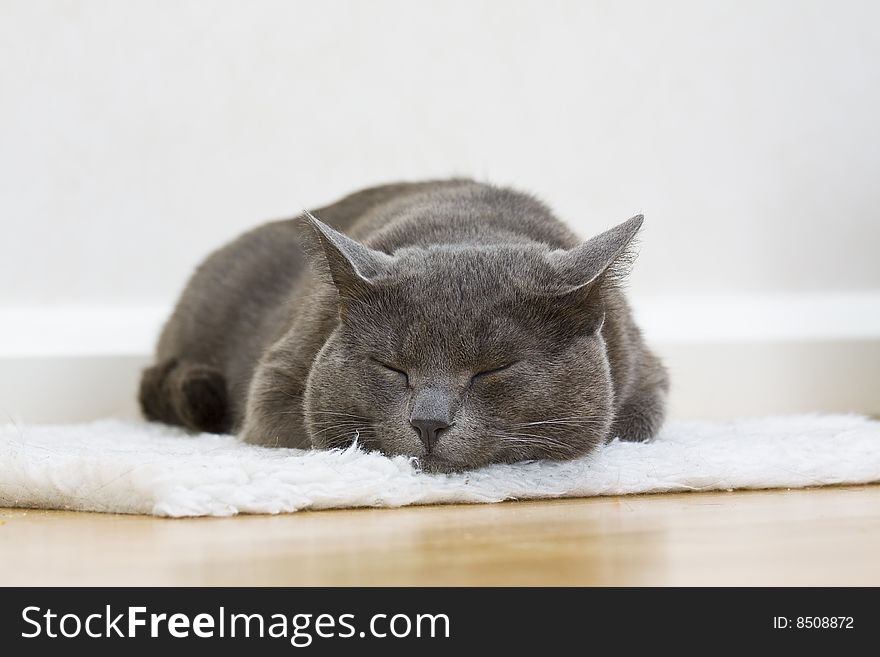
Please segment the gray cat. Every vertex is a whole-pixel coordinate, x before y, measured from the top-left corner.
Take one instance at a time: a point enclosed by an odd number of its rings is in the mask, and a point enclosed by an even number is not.
[[[391,455],[414,455],[426,471],[451,472],[492,463],[536,459],[568,459],[583,455],[615,435],[634,442],[650,439],[662,423],[668,380],[662,364],[645,346],[619,287],[631,261],[630,245],[643,221],[639,215],[583,243],[541,203],[524,193],[467,180],[448,180],[388,185],[364,190],[299,218],[261,225],[209,256],[191,278],[160,338],[156,365],[144,371],[139,397],[145,417],[197,431],[238,432],[249,443],[274,446],[330,448],[358,444]]]

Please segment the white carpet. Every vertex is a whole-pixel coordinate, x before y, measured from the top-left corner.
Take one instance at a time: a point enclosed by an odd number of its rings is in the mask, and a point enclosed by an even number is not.
[[[233,436],[189,436],[172,429],[146,423],[110,421],[64,426],[7,426],[0,428],[0,506],[65,509],[175,516],[231,515],[238,513],[280,513],[311,509],[444,503],[474,503],[518,499],[747,488],[782,488],[880,482],[880,423],[857,416],[816,415],[715,422],[671,422],[652,444],[613,442],[591,457],[564,463],[535,462],[487,467],[477,471],[453,475],[428,475],[417,472],[405,457],[389,458],[355,449],[329,452],[261,448],[239,444]]]

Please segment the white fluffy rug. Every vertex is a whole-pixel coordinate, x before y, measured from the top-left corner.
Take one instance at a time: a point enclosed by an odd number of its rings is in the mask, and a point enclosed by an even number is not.
[[[189,436],[170,428],[134,422],[109,421],[67,426],[7,426],[0,428],[0,506],[65,509],[175,516],[231,515],[238,513],[281,513],[309,509],[448,503],[481,503],[518,499],[746,488],[779,488],[880,482],[880,423],[858,416],[824,416],[816,415],[715,422],[673,422],[651,444],[613,442],[591,457],[563,463],[534,462],[486,467],[477,471],[453,475],[428,475],[417,472],[405,457],[389,458],[355,449],[329,452],[261,448],[239,444],[233,436]]]

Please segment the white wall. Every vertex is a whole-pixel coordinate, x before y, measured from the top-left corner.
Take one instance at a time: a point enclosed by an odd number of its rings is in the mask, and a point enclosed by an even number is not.
[[[124,317],[154,317],[173,301],[190,269],[208,250],[257,222],[291,214],[371,183],[460,173],[536,191],[586,235],[643,210],[648,217],[632,288],[656,335],[679,340],[720,340],[733,323],[759,339],[764,323],[781,322],[783,339],[800,337],[817,316],[832,326],[818,340],[852,332],[880,338],[880,191],[880,37],[880,4],[867,1],[610,2],[434,1],[90,1],[2,0],[0,12],[0,317],[26,319],[0,323],[0,356],[40,355],[32,325],[50,312],[46,340],[79,354],[83,343],[51,330],[58,312],[70,320],[96,309],[78,329],[100,331],[107,312]],[[153,328],[130,338],[122,352],[144,354]],[[92,340],[100,346],[126,333],[115,329]],[[776,320],[761,313],[779,299]],[[700,313],[706,297],[722,310]],[[706,324],[697,333],[686,316]],[[665,312],[671,298],[682,314]],[[832,309],[848,303],[842,318]]]

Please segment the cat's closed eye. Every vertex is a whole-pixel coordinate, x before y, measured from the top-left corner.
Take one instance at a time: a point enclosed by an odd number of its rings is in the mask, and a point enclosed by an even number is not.
[[[390,372],[396,373],[398,375],[402,377],[407,386],[409,385],[409,376],[407,372],[399,368],[393,366],[384,361],[379,359],[375,357],[370,357],[370,360],[376,364],[380,367]]]
[[[472,376],[472,381],[490,377],[491,376],[502,372],[514,366],[519,361],[510,361],[503,365],[479,371]]]

